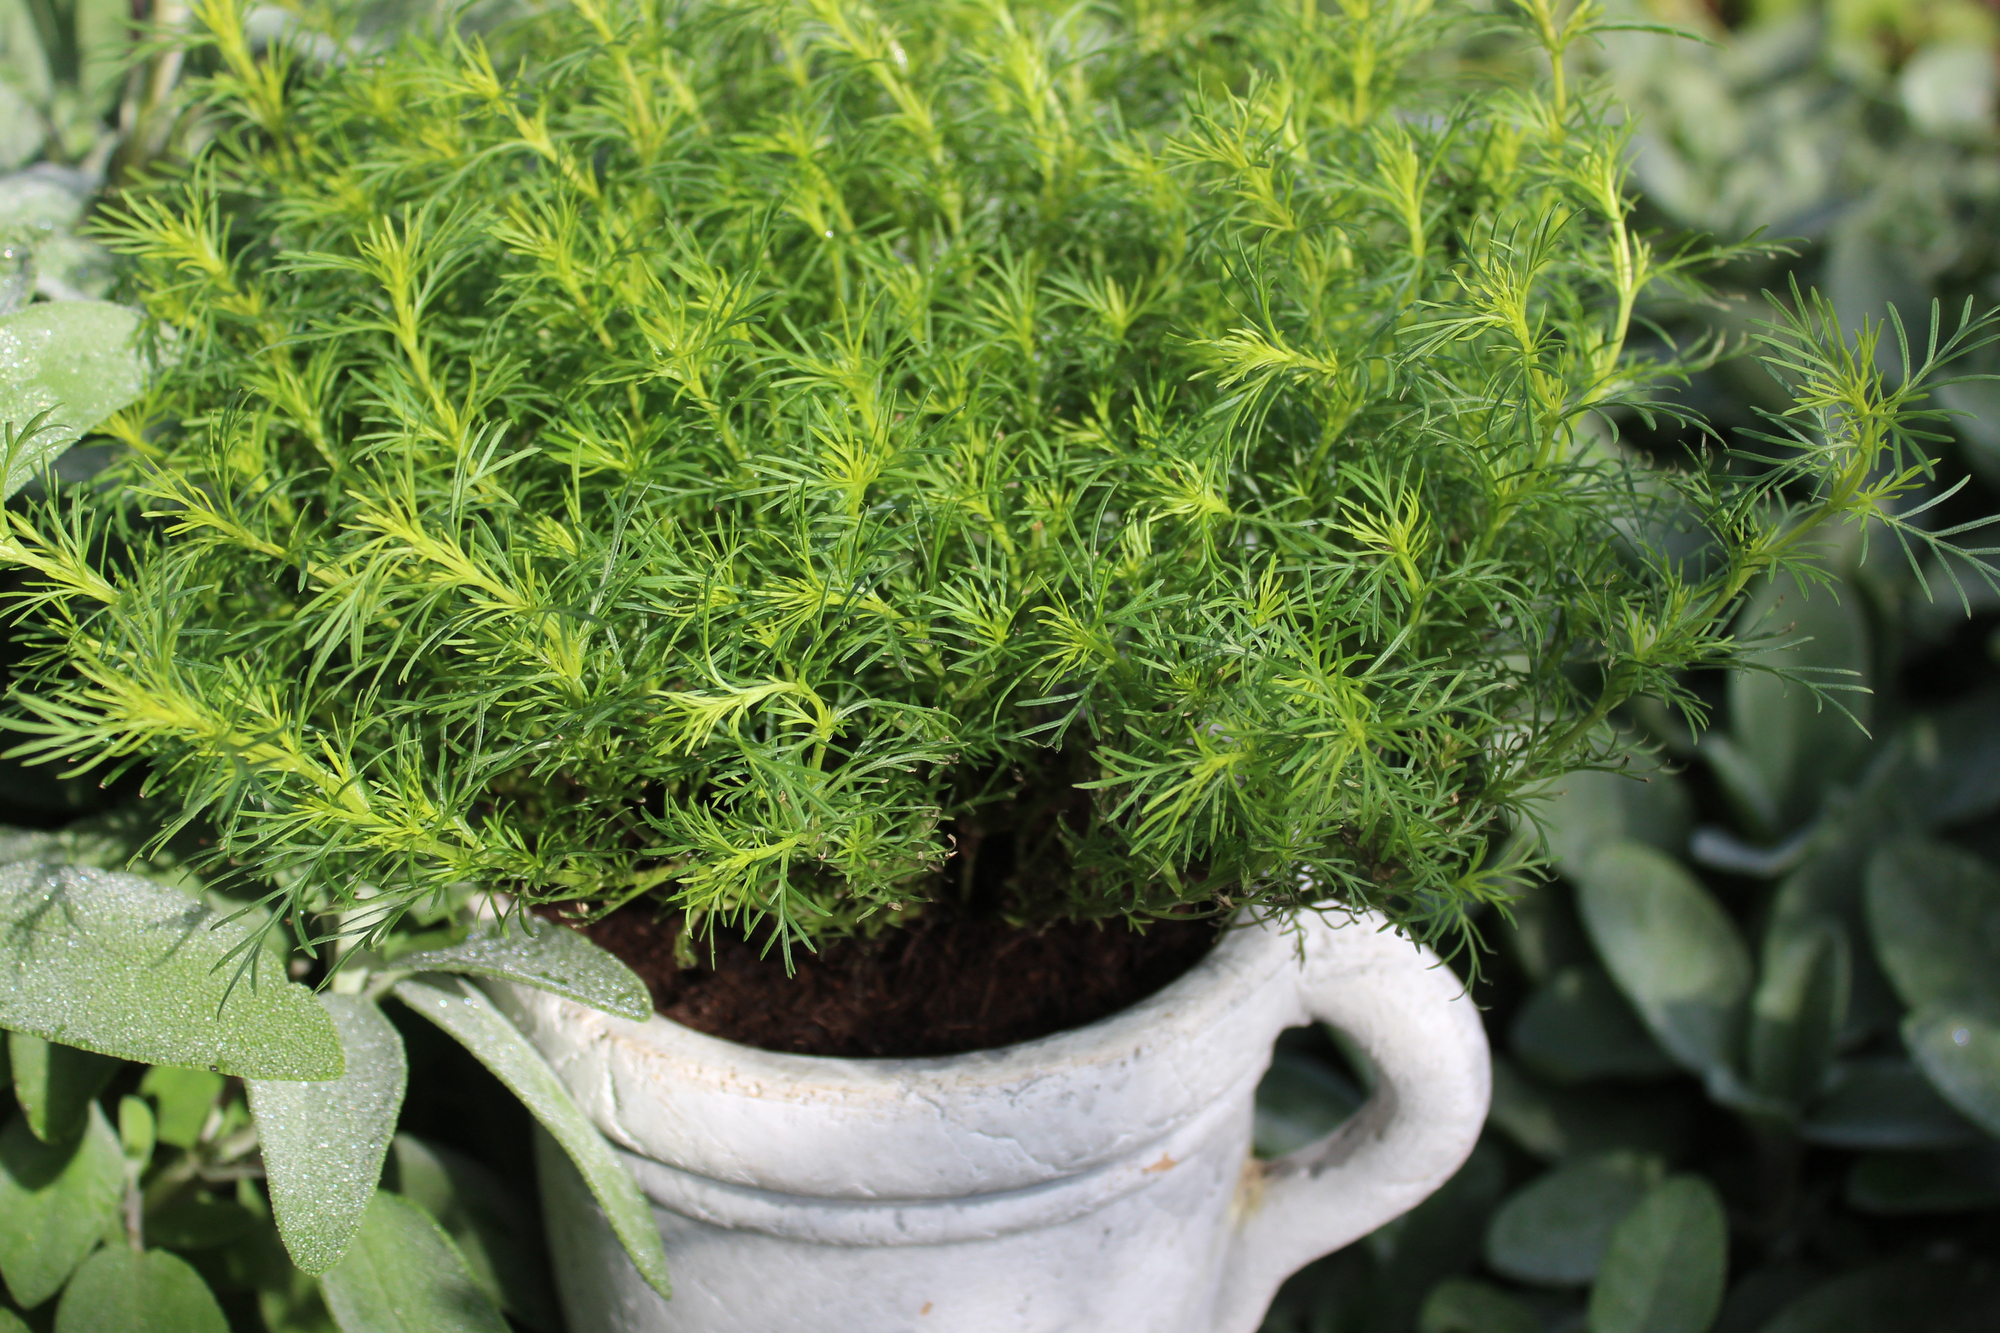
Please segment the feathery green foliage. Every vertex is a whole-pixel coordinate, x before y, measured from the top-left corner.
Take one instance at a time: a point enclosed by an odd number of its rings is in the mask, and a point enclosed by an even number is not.
[[[108,485],[15,520],[2,554],[40,575],[20,601],[44,648],[15,697],[28,755],[91,768],[139,760],[220,831],[220,852],[287,900],[368,934],[467,885],[603,907],[654,894],[703,922],[774,922],[785,945],[961,900],[1030,920],[1335,903],[1374,907],[1433,940],[1507,886],[1484,849],[1540,782],[1611,758],[1603,719],[1642,693],[1694,708],[1682,669],[1732,659],[1729,619],[1759,576],[1807,558],[1812,533],[1920,487],[1923,374],[1888,382],[1812,301],[1771,334],[1799,391],[1795,438],[1777,456],[1654,473],[1623,454],[1604,425],[1677,371],[1669,350],[1634,350],[1634,304],[1714,256],[1658,252],[1628,224],[1623,129],[1598,95],[1567,80],[1562,55],[1594,31],[1596,5],[1515,0],[1502,16],[1555,57],[1541,86],[1486,86],[1437,64],[1455,15],[1420,0],[1132,0],[1073,7],[1023,0],[582,0],[473,41],[450,32],[315,64],[303,42],[253,52],[236,0],[195,5],[220,73],[200,84],[216,137],[183,173],[127,198],[109,227],[170,362],[148,401],[115,420],[132,460]],[[1707,558],[1683,566],[1641,539],[1678,523],[1704,535]],[[1931,335],[1937,364],[1985,334]]]

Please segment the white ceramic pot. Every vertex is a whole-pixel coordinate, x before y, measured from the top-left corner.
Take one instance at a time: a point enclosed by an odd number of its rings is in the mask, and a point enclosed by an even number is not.
[[[660,1017],[634,1024],[538,991],[496,985],[496,997],[556,1067],[577,1099],[617,1146],[656,1210],[676,1294],[666,1303],[642,1283],[564,1156],[544,1139],[540,1156],[544,1209],[563,1304],[573,1333],[1245,1333],[1256,1328],[1279,1282],[1298,1268],[1404,1213],[1445,1181],[1471,1150],[1488,1106],[1490,1062],[1477,1012],[1450,971],[1369,916],[1337,924],[1309,916],[1292,932],[1262,926],[1234,930],[1191,971],[1152,997],[1094,1025],[1001,1049],[933,1059],[839,1059],[771,1053],[703,1035]],[[1321,1020],[1348,1034],[1374,1065],[1376,1088],[1368,1105],[1327,1138],[1281,1159],[1259,1162],[1250,1151],[1254,1091],[1281,1028]]]

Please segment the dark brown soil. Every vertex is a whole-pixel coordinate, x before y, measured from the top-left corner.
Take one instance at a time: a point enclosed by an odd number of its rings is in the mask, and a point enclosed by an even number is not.
[[[585,928],[593,940],[625,961],[648,983],[660,1014],[705,1033],[773,1051],[847,1057],[902,1057],[943,1055],[998,1047],[1089,1024],[1154,993],[1189,969],[1214,944],[1216,927],[1204,921],[1154,923],[1142,934],[1115,922],[1100,926],[1064,922],[1031,929],[978,920],[927,918],[875,938],[820,941],[816,954],[793,948],[794,975],[789,976],[775,949],[765,958],[751,941],[717,930],[712,957],[708,940],[695,945],[700,966],[682,970],[673,959],[676,921],[633,906]]]

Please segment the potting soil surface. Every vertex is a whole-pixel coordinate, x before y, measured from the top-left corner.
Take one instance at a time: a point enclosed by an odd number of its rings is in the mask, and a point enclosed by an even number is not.
[[[1218,934],[1213,922],[1156,922],[1140,934],[1117,922],[1096,925],[1065,922],[1027,929],[984,920],[927,918],[871,939],[821,940],[815,953],[793,946],[791,976],[775,947],[766,956],[757,944],[723,930],[695,944],[698,967],[682,969],[674,960],[675,919],[630,906],[584,928],[592,939],[628,963],[649,986],[659,1013],[695,1030],[771,1051],[847,1057],[933,1056],[1000,1047],[1087,1024],[1139,1001],[1180,976],[1210,949]]]

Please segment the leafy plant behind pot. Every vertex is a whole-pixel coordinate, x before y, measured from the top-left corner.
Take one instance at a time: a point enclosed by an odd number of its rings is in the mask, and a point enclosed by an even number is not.
[[[1487,989],[1499,1045],[1489,1149],[1510,1185],[1482,1195],[1483,1252],[1431,1264],[1412,1280],[1429,1294],[1411,1324],[1366,1315],[1340,1327],[1498,1332],[1529,1327],[1713,1328],[1768,1333],[1979,1328],[2000,1314],[2000,1291],[1978,1261],[1982,1221],[2000,1207],[2000,1082],[1992,1016],[2000,1010],[2000,871],[1988,858],[2000,793],[1989,773],[2000,748],[2000,671],[1987,667],[1981,687],[1949,704],[1915,711],[1893,690],[1875,698],[1876,716],[1891,716],[1846,767],[1800,756],[1826,752],[1789,741],[1766,751],[1762,770],[1810,794],[1793,825],[1763,823],[1731,790],[1733,756],[1710,739],[1768,732],[1795,738],[1815,714],[1743,724],[1742,699],[1784,708],[1785,696],[1729,687],[1729,729],[1684,747],[1694,763],[1566,779],[1540,814],[1562,878],[1527,891],[1500,937],[1503,978]],[[1837,585],[1811,594],[1918,619],[1930,616],[1926,579],[1891,568],[1872,604],[1852,567]],[[1350,1103],[1323,1095],[1281,1104],[1296,1136],[1329,1129]],[[1362,1310],[1380,1267],[1353,1271],[1305,1310]],[[1639,1206],[1673,1165],[1698,1168],[1678,1202]],[[1303,1277],[1278,1303],[1268,1329],[1302,1328]],[[1694,1180],[1726,1200],[1732,1243],[1725,1248]],[[1862,617],[1869,645],[1922,642]],[[1310,1089],[1322,1075],[1310,1064],[1287,1069],[1284,1088]],[[1825,661],[1825,649],[1798,641],[1774,656]],[[1873,679],[1895,682],[1900,663],[1875,658]],[[1742,824],[1690,824],[1692,807]],[[1706,1113],[1688,1104],[1691,1086],[1707,1098]]]
[[[665,1263],[649,1208],[606,1144],[537,1053],[458,972],[510,979],[643,1019],[652,1007],[636,978],[574,933],[552,924],[496,924],[454,945],[371,970],[367,986],[314,994],[286,977],[287,957],[255,928],[259,911],[130,874],[43,860],[0,865],[0,1013],[19,1110],[0,1134],[0,1280],[23,1311],[53,1300],[57,1328],[155,1327],[167,1333],[224,1327],[215,1294],[249,1291],[271,1333],[335,1325],[346,1333],[499,1333],[503,1310],[525,1325],[554,1333],[557,1325],[538,1259],[519,1254],[519,1204],[477,1164],[395,1132],[407,1074],[402,1039],[377,1005],[391,994],[448,1032],[490,1068],[570,1153],[647,1280],[668,1291]],[[113,862],[129,858],[136,844],[12,835],[45,855],[82,846]],[[120,1055],[152,1065],[118,1101],[115,1129],[96,1099],[108,1081],[132,1084]],[[171,966],[159,965],[161,939],[172,939]],[[379,1188],[387,1160],[397,1192]]]

